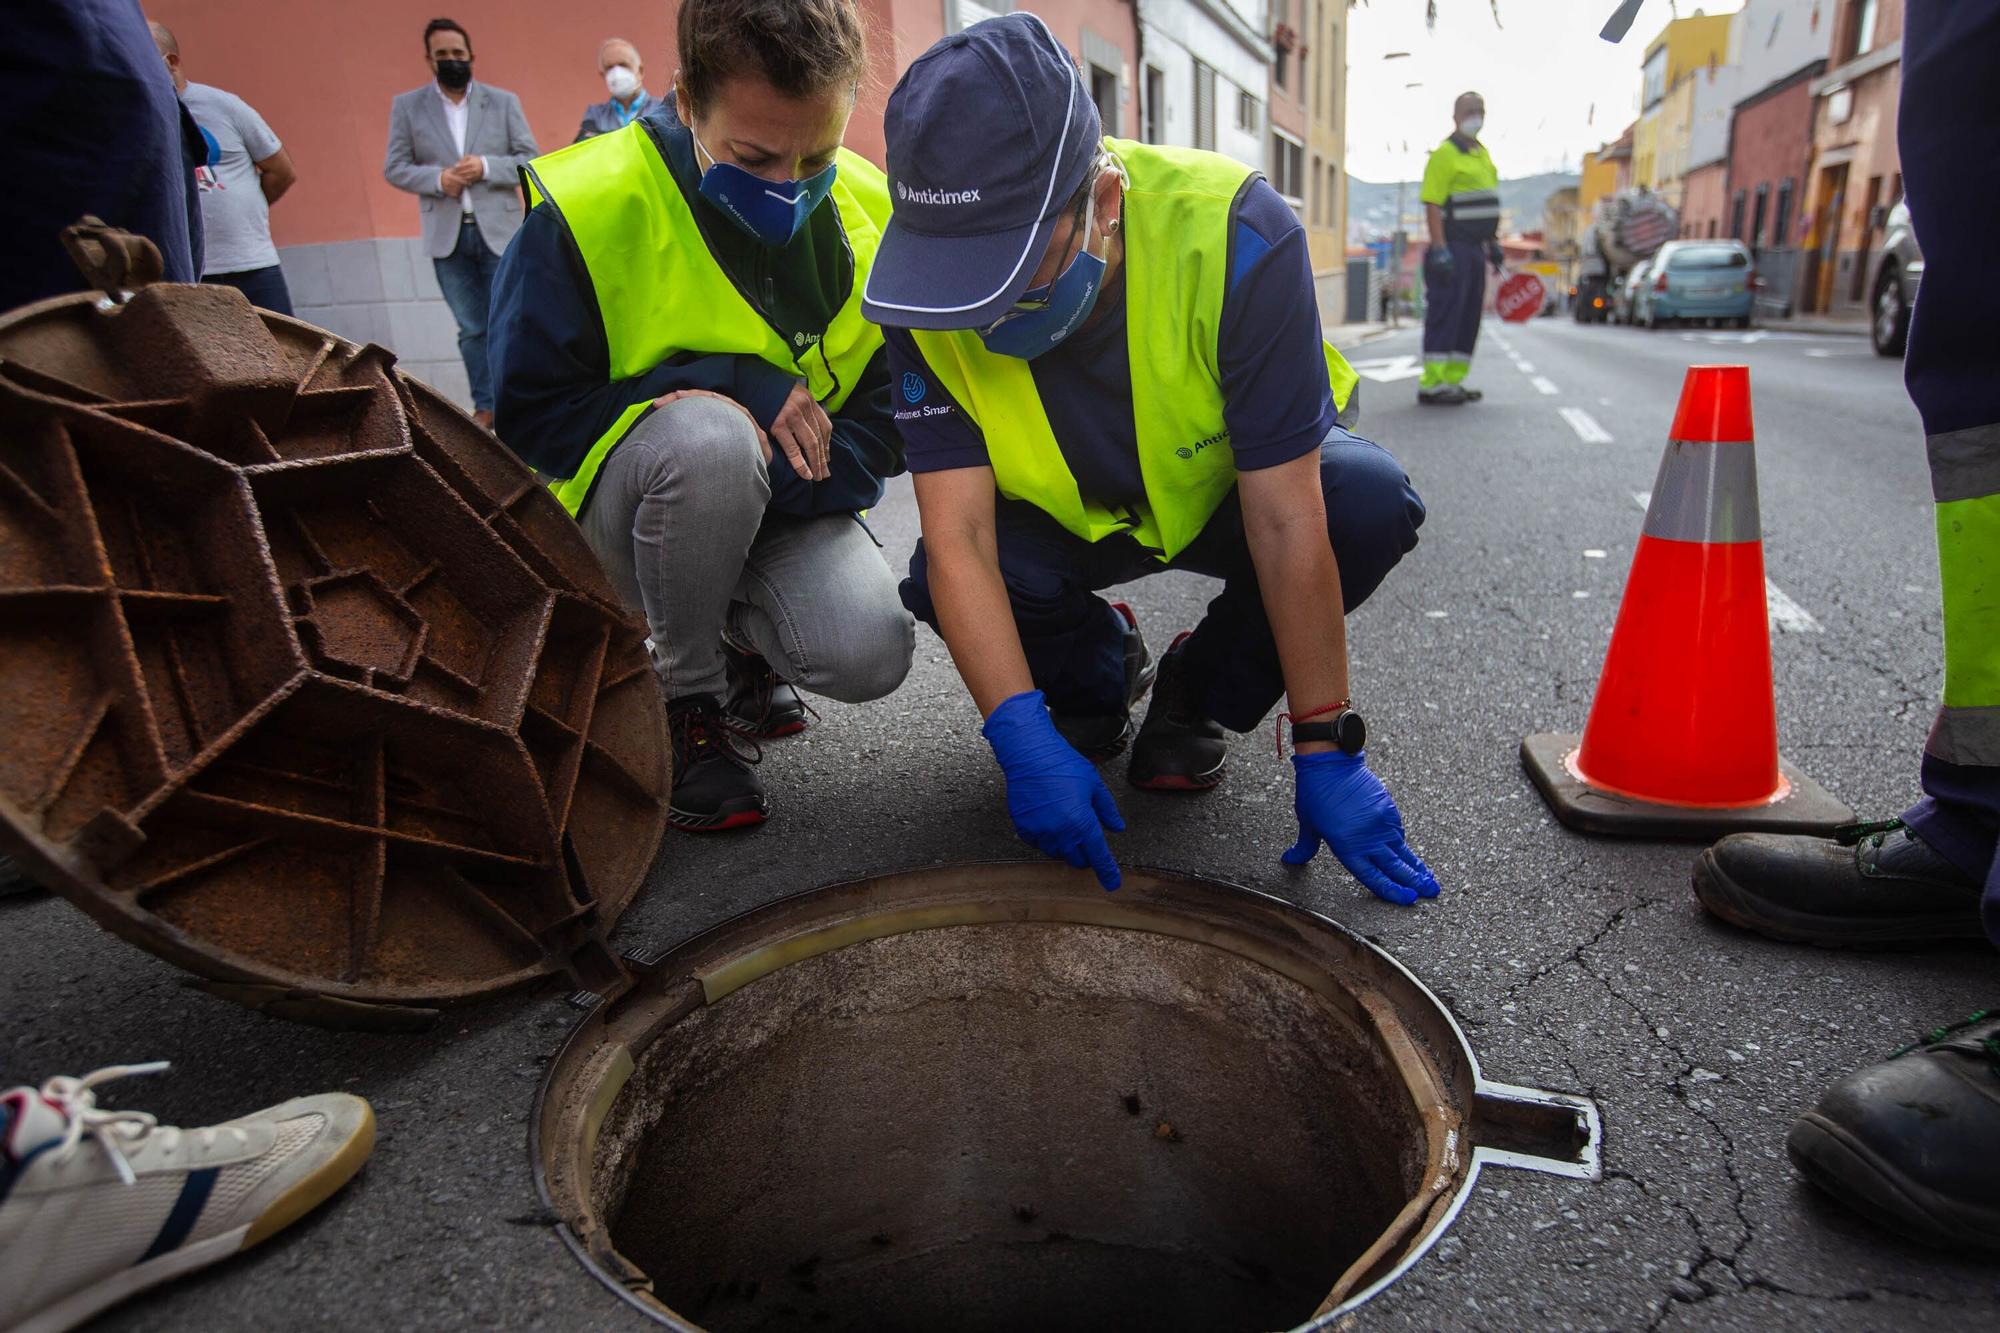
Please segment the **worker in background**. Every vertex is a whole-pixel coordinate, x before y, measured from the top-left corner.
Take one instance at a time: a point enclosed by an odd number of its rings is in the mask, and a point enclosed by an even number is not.
[[[257,111],[235,94],[187,79],[178,39],[164,24],[151,20],[149,28],[183,102],[198,125],[207,153],[195,173],[204,225],[202,281],[238,288],[253,305],[287,316],[293,313],[289,292],[271,235],[269,209],[298,179],[289,153]]]
[[[1453,109],[1454,131],[1434,150],[1426,166],[1420,196],[1424,205],[1429,242],[1424,258],[1426,305],[1423,339],[1424,364],[1418,391],[1419,403],[1457,405],[1480,399],[1483,393],[1466,385],[1484,305],[1487,265],[1497,272],[1503,267],[1498,237],[1501,213],[1497,171],[1485,147],[1479,142],[1484,116],[1483,98],[1474,91],[1458,96]]]
[[[598,69],[610,96],[608,100],[590,105],[584,114],[576,139],[580,141],[621,128],[641,114],[654,101],[644,88],[642,60],[634,45],[625,39],[613,37],[601,43],[598,53]]]
[[[1438,884],[1407,844],[1397,806],[1364,761],[1365,730],[1351,698],[1344,621],[1415,544],[1424,509],[1394,457],[1336,424],[1357,377],[1322,338],[1306,237],[1297,216],[1255,171],[1219,154],[1108,139],[1071,55],[1038,16],[1017,12],[948,36],[910,66],[888,102],[884,130],[895,211],[865,293],[864,312],[885,326],[922,526],[903,601],[942,636],[982,716],[1018,835],[1045,853],[1094,870],[1107,890],[1121,882],[1105,833],[1125,826],[1095,765],[1129,749],[1132,786],[1178,793],[1211,789],[1224,777],[1228,732],[1255,729],[1281,696],[1289,698],[1299,837],[1283,860],[1302,865],[1324,844],[1376,895],[1405,905],[1438,894]],[[1199,626],[1176,637],[1156,668],[1129,606],[1104,601],[1097,590],[1174,568],[1223,580]],[[1150,685],[1154,698],[1135,738],[1130,710]]]
[[[682,0],[676,26],[679,66],[672,91],[626,125],[529,162],[522,173],[533,209],[502,261],[492,289],[492,357],[501,437],[547,479],[631,607],[644,614],[667,706],[673,757],[670,823],[702,833],[761,824],[769,812],[755,741],[803,730],[808,713],[800,689],[847,702],[871,701],[897,689],[911,664],[915,630],[888,565],[858,517],[903,467],[880,331],[861,315],[860,293],[890,211],[883,172],[841,145],[868,62],[856,0]]]
[[[1920,762],[1921,799],[1899,818],[1851,826],[1830,838],[1745,833],[1728,837],[1700,856],[1693,883],[1702,906],[1724,920],[1785,941],[1841,948],[1953,948],[1985,938],[2000,946],[2000,614],[2000,392],[2000,342],[1993,316],[2000,302],[1991,220],[2000,209],[2000,173],[1967,170],[1967,146],[2000,143],[2000,104],[1992,93],[1994,52],[2000,49],[2000,5],[1947,0],[1909,0],[1904,17],[1898,143],[1912,223],[1922,240],[1927,269],[1912,319],[1905,366],[1906,385],[1923,421],[1937,516],[1945,668],[1942,703]],[[2000,1004],[1957,1022],[1947,1021],[1888,1057],[1835,1083],[1789,1131],[1789,1155],[1809,1179],[1864,1215],[1926,1244],[2000,1252]]]

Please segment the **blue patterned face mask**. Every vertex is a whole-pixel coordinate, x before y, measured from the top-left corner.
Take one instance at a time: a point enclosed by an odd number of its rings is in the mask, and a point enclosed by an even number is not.
[[[733,164],[719,162],[696,138],[695,145],[711,162],[701,177],[698,193],[724,213],[746,233],[768,247],[781,248],[790,242],[830,191],[837,171],[834,162],[805,180],[769,181]]]
[[[993,353],[1031,360],[1051,349],[1073,333],[1089,315],[1101,290],[1108,261],[1091,254],[1088,248],[1094,217],[1094,181],[1080,223],[1084,244],[1070,264],[1051,283],[1024,292],[1013,309],[977,332],[985,347]]]

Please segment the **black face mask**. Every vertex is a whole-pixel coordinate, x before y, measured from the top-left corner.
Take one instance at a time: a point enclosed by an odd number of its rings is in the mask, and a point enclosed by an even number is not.
[[[461,91],[467,87],[471,79],[471,62],[467,60],[439,60],[434,63],[438,82],[443,87],[452,91]]]

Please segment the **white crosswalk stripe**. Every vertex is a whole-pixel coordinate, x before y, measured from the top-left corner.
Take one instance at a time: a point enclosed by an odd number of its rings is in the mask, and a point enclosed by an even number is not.
[[[1559,414],[1583,443],[1611,443],[1614,437],[1607,431],[1584,409],[1572,406],[1559,409]]]

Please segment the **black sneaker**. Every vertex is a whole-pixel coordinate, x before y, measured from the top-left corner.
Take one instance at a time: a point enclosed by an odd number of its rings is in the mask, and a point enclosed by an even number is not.
[[[1106,715],[1067,714],[1051,709],[1052,719],[1057,730],[1079,753],[1094,763],[1106,762],[1124,751],[1133,733],[1130,710],[1152,686],[1158,668],[1140,632],[1134,611],[1123,601],[1110,605],[1125,623],[1123,639],[1127,698],[1126,707],[1118,713]]]
[[[743,651],[726,642],[723,646],[730,693],[724,708],[734,726],[743,733],[760,740],[789,736],[804,730],[810,709],[792,684],[780,677],[761,654]]]
[[[1703,853],[1696,862],[1692,883],[1702,907],[1727,922],[1783,941],[1833,947],[1909,947],[1986,941],[1980,914],[1981,887],[1894,819],[1843,826],[1832,838],[1754,833],[1731,835]]]
[[[2000,1070],[2000,1009],[1979,1012],[1838,1081],[1790,1130],[1786,1148],[1795,1165],[1811,1181],[1849,1207],[1906,1236],[1926,1244],[2000,1252]]]
[[[1191,634],[1181,633],[1160,660],[1151,703],[1134,742],[1128,768],[1128,782],[1135,787],[1163,791],[1200,791],[1214,788],[1224,777],[1228,744],[1224,728],[1203,714],[1194,700],[1184,677],[1183,645]]]
[[[752,766],[762,757],[752,741],[750,754],[738,748],[738,732],[710,695],[693,695],[668,702],[668,726],[673,749],[673,783],[669,807],[669,824],[684,831],[707,832],[762,824],[770,812],[762,782]]]
[[[1456,384],[1439,384],[1427,387],[1420,387],[1417,392],[1417,400],[1420,405],[1461,405],[1470,401],[1466,391]]]

